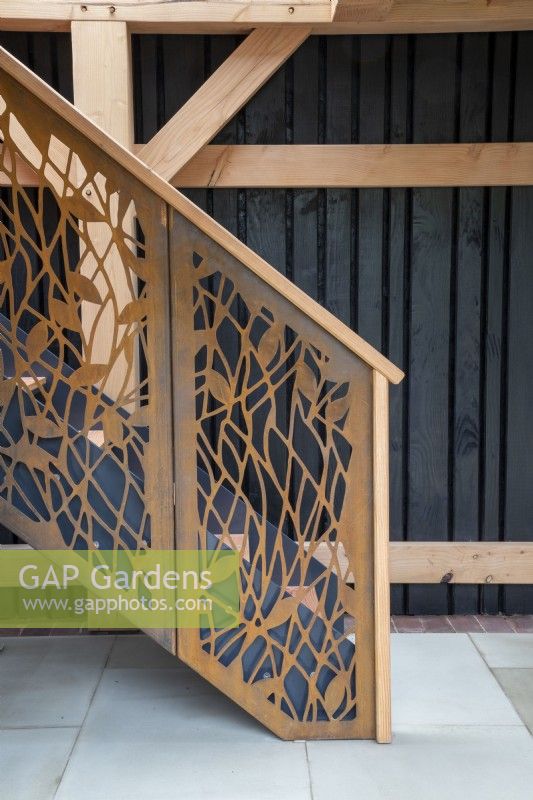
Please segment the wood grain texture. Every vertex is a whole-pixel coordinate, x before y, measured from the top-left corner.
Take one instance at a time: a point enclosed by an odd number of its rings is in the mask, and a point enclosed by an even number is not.
[[[186,0],[182,2],[163,0],[158,3],[145,3],[117,2],[110,6],[89,0],[84,4],[64,2],[41,2],[37,0],[5,0],[2,6],[1,29],[8,30],[45,31],[67,31],[71,21],[124,22],[135,33],[200,33],[210,31],[222,33],[240,32],[247,33],[253,28],[281,23],[286,27],[315,23],[330,24],[334,8],[329,0],[301,0],[274,2],[255,0]]]
[[[215,188],[278,187],[282,188],[311,187],[350,188],[484,186],[533,185],[533,142],[503,143],[473,143],[438,144],[282,145],[207,145],[173,178],[172,183],[178,187],[210,187]]]
[[[206,145],[171,181],[178,189],[195,187],[216,188],[343,188],[458,187],[533,185],[533,142],[473,142],[456,144],[336,145],[332,144]],[[36,186],[35,172],[20,164],[19,179],[22,185]],[[7,177],[0,172],[0,186],[7,185]],[[133,152],[139,153],[143,145],[133,145]]]
[[[432,542],[390,542],[390,583],[411,583],[428,584],[432,583],[455,584],[533,584],[533,543],[499,542]]]
[[[54,110],[63,115],[66,120],[112,157],[132,175],[154,191],[171,206],[197,225],[211,238],[220,244],[251,271],[335,337],[346,347],[386,376],[391,382],[396,383],[402,381],[403,373],[370,345],[307,295],[205,213],[182,195],[101,129],[94,124],[2,48],[0,48],[0,68],[20,81],[33,93]]]
[[[245,40],[211,76],[172,118],[138,153],[139,158],[166,180],[171,181],[176,173],[211,139],[279,68],[294,51],[309,35],[310,29],[306,27],[291,27],[286,29],[268,28],[254,31]]]
[[[389,743],[392,737],[391,717],[390,621],[389,554],[389,385],[382,375],[374,371],[373,376],[373,467],[374,583],[375,647],[376,694],[376,740],[380,743]]]
[[[415,542],[405,542],[390,542],[388,546],[389,558],[389,578],[392,590],[394,584],[434,584],[441,583],[459,585],[469,585],[480,584],[486,587],[499,584],[533,584],[533,544],[529,542],[439,542],[435,541]],[[319,545],[315,552],[315,557],[325,565],[330,563],[331,555],[326,547]],[[340,551],[338,555],[340,569],[344,574],[348,568],[348,562],[344,553]]]
[[[322,34],[431,33],[441,32],[527,30],[533,28],[533,10],[529,0],[465,0],[459,3],[442,0],[395,0],[388,10],[385,3],[377,11],[347,4],[337,9],[335,19],[331,21],[333,7],[331,3],[295,2],[278,4],[249,2],[189,2],[123,3],[117,1],[113,6],[96,3],[40,2],[36,0],[3,0],[0,25],[4,30],[67,31],[71,20],[126,21],[131,31],[142,33],[172,32],[203,33],[244,33],[254,27],[276,23],[293,24],[312,23],[314,33]]]
[[[130,37],[125,23],[109,25],[103,22],[72,22],[71,29],[74,98],[75,105],[91,120],[127,149],[131,149],[133,142],[133,97],[131,65]],[[118,253],[110,253],[106,261],[109,278],[113,285],[119,314],[130,299],[130,291]],[[108,358],[113,322],[110,318],[101,320],[94,337],[93,346],[94,357],[104,364]],[[117,397],[124,388],[124,380],[129,366],[124,360],[114,367],[113,373],[109,378],[107,390],[111,397]],[[87,303],[82,306],[82,321],[85,331],[92,331],[97,312],[93,304]],[[106,231],[94,230],[93,241],[96,250],[104,252],[110,245]],[[131,388],[135,383],[139,365],[135,365],[134,369],[128,380]],[[83,270],[84,274],[90,277],[93,266],[90,258]],[[130,235],[133,235],[134,221],[131,215],[128,224]]]

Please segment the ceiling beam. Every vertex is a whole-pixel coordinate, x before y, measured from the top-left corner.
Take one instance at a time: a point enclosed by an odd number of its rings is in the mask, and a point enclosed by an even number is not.
[[[192,0],[188,2],[157,0],[101,2],[44,2],[37,0],[1,0],[0,29],[29,31],[33,30],[68,31],[72,20],[90,19],[128,22],[129,31],[143,33],[225,33],[248,32],[251,28],[279,23],[290,24],[312,23],[312,32],[322,34],[377,33],[417,33],[475,31],[533,30],[533,2],[529,0],[399,0],[365,8],[354,2],[338,3],[333,21],[331,17],[335,7],[333,3],[314,0],[279,2],[237,2],[233,0]]]
[[[347,187],[390,187],[493,186],[533,185],[533,142],[512,143],[355,145],[211,145],[203,148],[171,181],[178,187],[248,188]]]
[[[281,28],[263,28],[253,31],[156,135],[138,151],[137,155],[146,164],[166,180],[170,180],[239,110],[278,69],[309,35],[310,27],[294,26]]]

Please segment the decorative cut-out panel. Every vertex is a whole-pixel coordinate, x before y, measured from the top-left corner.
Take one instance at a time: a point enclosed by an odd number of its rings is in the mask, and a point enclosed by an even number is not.
[[[176,363],[181,385],[177,406],[177,474],[181,473],[194,452],[197,461],[196,502],[190,480],[178,495],[179,537],[209,549],[230,548],[241,552],[241,623],[227,632],[208,627],[197,633],[180,631],[178,653],[285,738],[374,736],[374,716],[371,482],[371,370],[282,298],[189,223],[176,219],[172,236],[171,261],[175,285],[178,352]]]
[[[1,360],[0,411],[0,499],[4,523],[35,546],[82,548],[131,549],[172,545],[171,412],[168,337],[168,271],[165,204],[63,120],[3,73],[0,82],[0,171],[8,176],[11,186],[0,193],[0,350]],[[17,179],[20,164],[35,171],[37,188],[24,188]]]

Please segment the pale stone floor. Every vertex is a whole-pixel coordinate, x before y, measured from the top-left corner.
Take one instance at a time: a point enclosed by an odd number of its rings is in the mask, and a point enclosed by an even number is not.
[[[143,636],[69,636],[0,638],[0,800],[294,800],[397,799],[402,800],[530,800],[533,796],[533,634],[501,633],[393,633],[393,745],[357,741],[294,743],[280,741],[206,683]]]

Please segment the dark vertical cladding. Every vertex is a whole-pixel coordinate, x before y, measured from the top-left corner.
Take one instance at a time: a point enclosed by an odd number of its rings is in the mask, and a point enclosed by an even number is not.
[[[391,389],[391,538],[398,540],[524,540],[533,538],[533,321],[533,251],[530,232],[533,215],[533,187],[437,189],[316,189],[190,190],[187,195],[407,371],[405,383]],[[514,33],[310,38],[254,98],[214,139],[219,143],[332,143],[533,141],[533,32]],[[147,141],[240,42],[235,36],[142,36],[133,36],[136,140]],[[400,613],[533,612],[533,587],[394,586],[393,609]],[[0,42],[71,99],[70,41],[68,35],[3,33]]]
[[[506,456],[504,528],[505,539],[522,541],[531,536],[531,524],[533,517],[533,464],[531,436],[526,435],[532,426],[533,390],[533,338],[532,334],[533,282],[533,255],[530,232],[533,215],[533,191],[531,187],[515,187],[512,192],[512,204],[509,214],[509,256],[507,342]],[[531,78],[533,67],[533,32],[524,32],[514,37],[516,49],[512,63],[514,68],[513,117],[512,133],[515,141],[533,138],[533,85]],[[505,588],[505,610],[509,613],[523,613],[533,606],[533,586],[523,587],[514,586]]]

